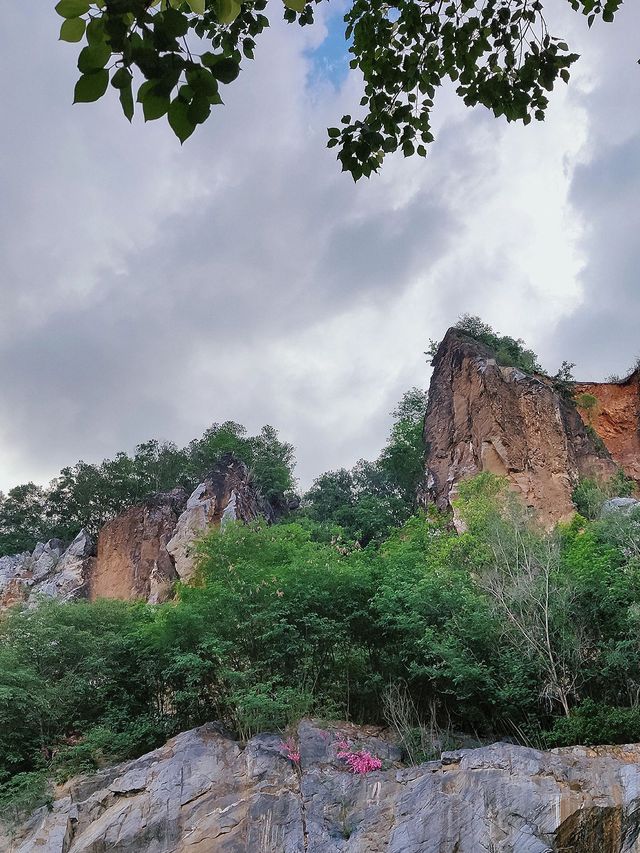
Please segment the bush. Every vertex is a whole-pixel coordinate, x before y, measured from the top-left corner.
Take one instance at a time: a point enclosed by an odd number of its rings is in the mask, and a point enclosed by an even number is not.
[[[637,743],[640,739],[640,708],[636,707],[631,708],[615,707],[600,704],[590,699],[585,699],[568,717],[557,719],[549,732],[543,733],[545,745],[550,748],[577,744],[588,745]]]
[[[41,771],[15,774],[12,778],[0,785],[0,821],[7,826],[10,830],[21,822],[34,810],[44,805],[50,805],[53,800],[51,786],[47,774]]]
[[[544,373],[539,363],[537,354],[532,350],[526,348],[525,342],[521,339],[514,339],[509,336],[502,336],[497,333],[487,324],[482,321],[480,317],[463,314],[455,323],[454,328],[486,345],[494,352],[496,360],[500,365],[517,367],[527,373]],[[428,349],[425,353],[429,361],[433,360],[439,346],[438,342],[431,340]]]

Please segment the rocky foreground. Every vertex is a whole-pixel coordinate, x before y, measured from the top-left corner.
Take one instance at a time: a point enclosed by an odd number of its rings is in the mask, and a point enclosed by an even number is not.
[[[213,723],[179,735],[161,748],[138,759],[70,782],[60,789],[52,810],[38,810],[12,841],[0,841],[0,849],[33,853],[192,853],[357,853],[561,853],[629,853],[640,850],[640,745],[589,749],[580,747],[548,752],[502,743],[471,750],[443,753],[441,759],[410,768],[400,766],[400,750],[375,730],[302,721],[287,753],[281,737],[263,733],[242,746]],[[360,775],[349,772],[344,759],[337,756],[347,740],[355,751],[364,749],[382,760],[382,769]]]

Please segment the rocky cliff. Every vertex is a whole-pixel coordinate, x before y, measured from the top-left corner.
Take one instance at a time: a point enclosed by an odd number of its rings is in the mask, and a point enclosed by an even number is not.
[[[489,348],[459,331],[449,329],[434,358],[424,432],[426,451],[426,499],[444,510],[455,497],[458,482],[485,470],[505,477],[547,527],[574,513],[571,494],[580,477],[610,478],[616,471],[616,460],[600,448],[582,420],[574,403],[558,392],[548,377],[527,374],[516,368],[500,366]]]
[[[0,839],[0,849],[17,853],[251,853],[465,853],[631,853],[640,849],[640,746],[570,748],[549,753],[503,743],[472,750],[443,753],[441,758],[412,768],[400,765],[400,751],[379,731],[335,724],[325,727],[303,720],[296,731],[297,765],[286,756],[281,737],[267,733],[240,745],[213,724],[179,735],[159,749],[139,759],[70,782],[58,790],[53,807],[36,812],[11,841]],[[350,773],[337,753],[345,739],[356,749],[365,749],[382,760],[382,769],[360,775]]]
[[[620,382],[610,383],[577,383],[575,390],[576,399],[580,401],[581,395],[591,395],[596,401],[593,407],[578,407],[585,424],[592,427],[601,438],[614,461],[624,470],[627,475],[640,483],[640,370],[636,370],[628,377]]]
[[[225,454],[189,497],[182,489],[154,495],[142,503],[127,509],[105,524],[98,534],[97,544],[82,530],[68,548],[59,540],[38,544],[33,552],[0,558],[0,609],[22,602],[33,603],[42,595],[65,601],[79,597],[124,599],[141,599],[156,603],[167,600],[176,580],[190,581],[194,570],[193,543],[210,527],[222,525],[231,519],[249,522],[261,517],[273,521],[273,511],[254,484],[246,465],[231,454]]]
[[[34,600],[39,596],[51,597],[66,601],[87,594],[87,580],[90,576],[95,565],[95,544],[93,539],[82,529],[68,548],[59,540],[55,539],[36,545],[34,551],[0,558],[0,610],[20,602]]]

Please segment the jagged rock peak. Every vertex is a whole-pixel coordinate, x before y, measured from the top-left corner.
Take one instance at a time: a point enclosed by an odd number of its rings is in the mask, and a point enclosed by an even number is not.
[[[528,374],[517,368],[498,365],[491,349],[453,327],[446,334],[434,358],[424,430],[426,453],[426,500],[445,510],[455,497],[458,482],[486,470],[505,477],[547,527],[575,512],[570,494],[581,476],[608,478],[615,473],[616,465],[606,450],[599,449],[580,417],[575,404],[558,392],[549,378],[540,374]]]
[[[280,735],[262,734],[241,745],[214,723],[178,735],[164,746],[140,758],[67,783],[59,789],[51,810],[41,808],[20,828],[12,842],[0,840],[0,849],[23,853],[39,850],[55,853],[185,853],[198,850],[237,853],[471,853],[490,850],[499,853],[630,853],[640,848],[637,805],[640,788],[640,746],[572,748],[546,752],[507,743],[443,753],[441,758],[415,767],[402,767],[399,750],[381,730],[336,723],[322,725],[303,719],[294,737],[299,764],[289,759]],[[381,769],[359,775],[350,772],[338,755],[344,740],[382,760]]]
[[[60,539],[52,539],[45,543],[38,543],[32,551],[0,558],[0,610],[18,603],[34,604],[40,597],[49,597],[64,601],[84,596],[87,590],[87,581],[95,562],[95,541],[83,528],[67,549]]]
[[[225,453],[214,468],[196,488],[187,500],[186,506],[178,520],[172,537],[167,544],[167,550],[173,559],[177,575],[182,581],[187,582],[192,578],[196,567],[193,543],[208,528],[222,526],[233,519],[248,523],[261,517],[270,522],[274,520],[274,513],[269,503],[265,500],[256,486],[245,463],[230,453]]]

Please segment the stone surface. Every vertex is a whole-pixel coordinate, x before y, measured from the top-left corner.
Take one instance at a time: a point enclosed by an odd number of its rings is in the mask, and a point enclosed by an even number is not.
[[[628,513],[640,506],[640,501],[630,497],[615,497],[604,501],[601,510],[601,514],[604,515],[614,512],[619,512]]]
[[[100,531],[98,538],[96,563],[89,580],[88,595],[90,599],[107,598],[128,600],[139,598],[155,603],[167,599],[177,578],[173,561],[167,550],[167,544],[173,535],[179,516],[185,506],[187,495],[181,488],[169,492],[155,495],[140,505],[131,507],[105,524]]]
[[[225,454],[207,478],[193,491],[177,523],[174,535],[167,544],[167,549],[174,561],[177,574],[182,582],[188,582],[194,574],[196,563],[193,548],[194,541],[208,528],[224,525],[232,520],[240,520],[246,523],[262,517],[272,520],[271,508],[261,496],[253,483],[246,465],[230,454]]]
[[[280,736],[263,734],[240,746],[214,723],[179,735],[161,748],[141,758],[70,782],[61,788],[51,810],[40,809],[22,826],[13,842],[13,853],[257,853],[531,853],[637,853],[640,849],[640,745],[588,749],[581,746],[547,753],[506,743],[443,754],[442,759],[407,769],[399,764],[399,750],[378,730],[335,724],[324,727],[304,720],[296,731],[301,765],[297,767],[284,756]],[[359,777],[345,771],[344,762],[337,758],[337,742],[344,739],[384,759],[383,769]]]
[[[517,368],[499,366],[488,347],[451,328],[443,340],[433,361],[433,371],[425,420],[426,467],[425,500],[445,510],[455,497],[458,482],[485,470],[507,477],[512,487],[549,527],[574,513],[571,493],[579,478],[585,476],[608,478],[614,474],[617,466],[606,453],[599,452],[573,404],[558,394],[548,378],[524,373]]]
[[[577,398],[582,394],[591,394],[598,401],[591,411],[579,410],[585,423],[592,426],[604,442],[614,461],[624,470],[627,475],[640,483],[640,370],[636,370],[623,381],[614,383],[578,383],[575,390]]]
[[[32,553],[26,552],[21,554],[0,558],[0,610],[20,602],[34,604],[40,596],[54,597],[62,601],[67,601],[85,594],[87,581],[91,573],[94,563],[95,544],[93,539],[83,529],[66,550],[61,540],[53,539],[46,543],[38,543]]]

